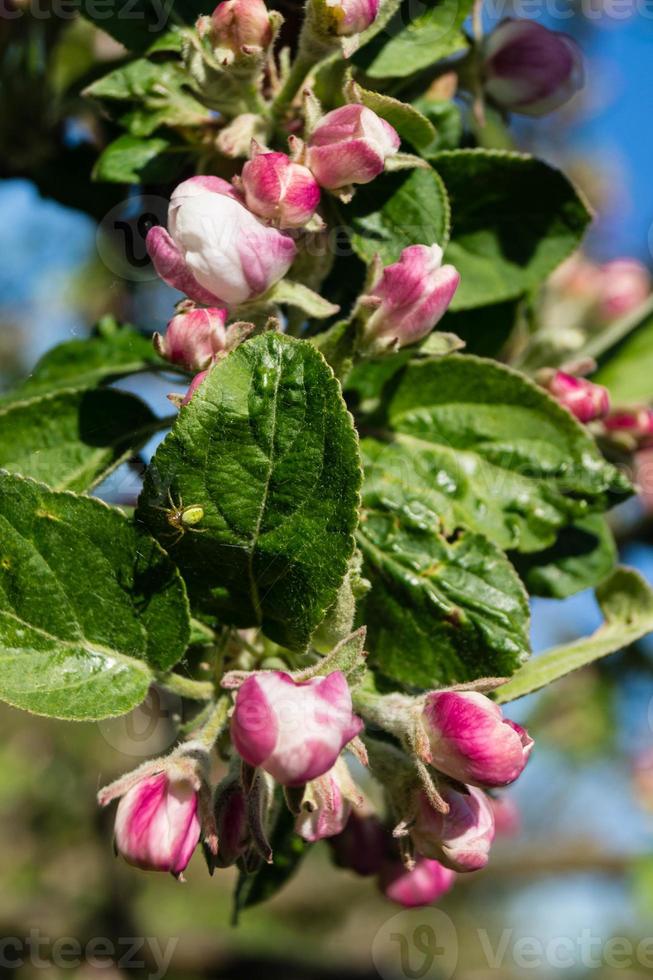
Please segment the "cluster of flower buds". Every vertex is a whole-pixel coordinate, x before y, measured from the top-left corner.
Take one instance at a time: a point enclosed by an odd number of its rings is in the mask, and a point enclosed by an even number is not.
[[[558,108],[581,89],[584,83],[584,71],[581,51],[575,41],[565,34],[554,32],[534,21],[509,18],[501,23],[487,36],[484,47],[483,71],[485,91],[499,107],[512,112],[539,117]]]
[[[653,448],[653,409],[646,407],[623,409],[616,410],[607,416],[603,421],[604,428],[610,437],[619,442],[627,451],[634,452]]]
[[[577,376],[558,370],[558,371],[541,372],[540,381],[553,397],[565,407],[581,422],[586,424],[605,417],[610,412],[610,398],[608,390],[604,387]]]
[[[559,300],[565,300],[578,307],[590,318],[604,325],[635,311],[647,300],[651,291],[651,279],[649,271],[641,262],[630,258],[618,258],[602,264],[594,263],[579,253],[575,254],[558,268],[549,280],[550,289]]]

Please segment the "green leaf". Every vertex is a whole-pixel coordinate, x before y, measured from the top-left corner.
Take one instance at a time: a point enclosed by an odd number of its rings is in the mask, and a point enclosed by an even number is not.
[[[16,390],[0,397],[0,406],[7,402],[52,392],[65,388],[92,387],[102,382],[146,370],[151,366],[167,366],[154,352],[150,338],[144,336],[128,325],[118,326],[112,318],[105,318],[98,326],[96,334],[90,338],[67,341],[51,349],[39,360],[28,379]]]
[[[74,0],[74,5],[82,15],[96,25],[99,29],[108,33],[131,51],[145,52],[154,45],[158,37],[165,34],[169,27],[169,23],[193,25],[201,14],[210,12],[205,3],[197,0],[129,0],[128,4],[117,3],[110,5],[92,0]]]
[[[606,622],[592,635],[572,643],[553,648],[533,658],[512,677],[510,681],[496,692],[497,700],[502,703],[514,700],[539,689],[568,674],[598,659],[622,649],[653,631],[653,591],[637,572],[620,566],[597,588],[596,595]]]
[[[250,874],[241,872],[237,881],[234,897],[234,920],[237,921],[239,913],[245,909],[261,903],[272,897],[285,885],[298,869],[301,862],[310,847],[294,830],[295,819],[286,806],[278,791],[273,809],[273,826],[269,834],[270,842],[274,855],[272,864],[262,864],[258,870]]]
[[[437,144],[437,133],[432,123],[414,106],[403,102],[384,94],[366,90],[356,84],[355,89],[358,101],[373,111],[395,128],[402,140],[406,141],[419,151],[423,151]]]
[[[422,155],[427,159],[432,159],[438,152],[457,149],[462,141],[463,133],[463,123],[461,110],[456,102],[448,100],[432,99],[427,96],[414,101],[413,105],[429,120],[436,130],[436,140],[434,145],[421,149]]]
[[[470,149],[439,153],[432,161],[444,181],[451,203],[452,220],[451,237],[445,256],[461,273],[461,282],[451,306],[451,310],[463,310],[514,299],[541,283],[578,245],[591,217],[586,205],[568,179],[552,167],[527,155],[500,151]]]
[[[107,146],[98,159],[93,171],[93,180],[123,183],[165,182],[175,178],[182,170],[187,159],[182,146],[173,144],[169,139],[159,137],[141,138],[125,133]]]
[[[615,404],[622,406],[631,406],[650,403],[653,399],[653,314],[648,314],[630,335],[626,336],[602,361],[598,371],[592,379],[608,388]]]
[[[326,318],[335,314],[339,311],[339,307],[330,302],[303,284],[284,279],[271,288],[262,300],[293,306],[301,310],[310,317],[317,318]]]
[[[211,611],[224,623],[261,627],[267,636],[289,648],[303,648],[336,596],[354,549],[354,533],[358,517],[360,471],[355,431],[333,374],[312,344],[269,332],[247,342],[213,368],[154,455],[139,503],[139,515],[168,548],[183,571],[191,594],[206,611]],[[163,511],[169,496],[176,502],[203,508],[204,515],[195,532],[172,537]]]
[[[364,574],[373,582],[361,612],[361,621],[367,622],[370,663],[386,676],[402,684],[426,688],[488,676],[511,675],[529,654],[529,611],[526,593],[516,572],[501,551],[481,535],[465,531],[448,539],[441,533],[429,509],[420,510],[417,500],[407,500],[404,509],[366,511],[357,539],[365,557]]]
[[[451,331],[465,343],[466,352],[480,356],[502,360],[501,355],[505,350],[517,323],[519,302],[513,300],[502,303],[458,312],[447,312],[439,325],[440,329]]]
[[[589,433],[549,395],[517,372],[474,356],[453,354],[445,358],[413,362],[391,380],[385,410],[369,421],[370,433],[361,446],[366,463],[366,505],[373,499],[388,508],[400,511],[414,505],[431,512],[433,525],[440,520],[447,536],[463,525],[485,535],[501,548],[526,552],[539,551],[552,544],[561,528],[591,512],[600,511],[631,493],[629,482],[602,457]]]
[[[359,50],[353,60],[370,78],[406,77],[458,52],[466,50],[469,44],[460,29],[472,6],[471,0],[428,0],[420,7],[427,8],[414,17],[415,5],[409,0],[405,0],[382,32],[377,33],[374,39]]]
[[[109,388],[91,390],[67,389],[15,402],[0,410],[0,468],[45,482],[55,489],[86,490],[99,482],[126,457],[142,446],[158,427],[158,420],[146,405],[133,395]]]
[[[366,261],[371,261],[377,252],[385,264],[396,262],[404,248],[413,244],[438,244],[444,247],[449,237],[449,207],[446,191],[437,173],[430,169],[416,169],[381,176],[371,184],[358,188],[351,204],[343,210],[345,223],[352,229],[352,245],[356,254]]]
[[[614,567],[617,557],[615,542],[606,520],[600,515],[592,514],[561,530],[555,543],[547,550],[513,558],[530,594],[561,599],[588,588],[594,587],[607,577]]]
[[[189,637],[189,612],[183,584],[175,568],[152,538],[137,531],[121,512],[95,499],[52,491],[41,484],[5,473],[0,475],[0,698],[15,706],[39,714],[74,720],[92,720],[123,714],[144,700],[154,670],[168,670],[183,656]]]

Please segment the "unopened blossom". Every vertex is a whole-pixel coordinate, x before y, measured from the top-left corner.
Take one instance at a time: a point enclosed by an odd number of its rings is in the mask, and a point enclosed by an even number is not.
[[[634,259],[622,258],[608,262],[599,267],[597,282],[598,311],[601,318],[607,322],[617,319],[639,308],[649,296],[651,291],[651,276],[645,265]]]
[[[483,66],[485,90],[497,105],[509,111],[534,116],[544,115],[558,108],[570,99],[584,85],[584,71],[582,54],[576,42],[566,34],[554,32],[534,21],[509,18],[501,23],[487,36],[484,47],[484,62]]]
[[[216,47],[225,48],[237,56],[243,53],[249,53],[253,49],[266,49],[272,41],[272,31],[268,10],[263,0],[223,0],[215,9],[211,17],[211,40]]]
[[[460,281],[460,275],[452,265],[442,265],[443,251],[438,245],[427,246],[418,244],[404,248],[398,262],[385,267],[362,300],[362,304],[373,310],[362,329],[362,344],[380,348],[402,347],[418,342],[434,328],[448,309]]]
[[[388,858],[389,851],[394,842],[389,832],[375,814],[367,814],[352,810],[345,826],[339,834],[330,838],[329,843],[335,862],[338,866],[352,871],[361,876],[368,876],[378,873]]]
[[[238,691],[231,726],[232,739],[236,750],[244,760],[254,767],[260,766],[284,786],[300,786],[324,774],[334,765],[344,746],[362,730],[363,722],[353,714],[351,696],[345,675],[340,671],[301,682],[295,681],[289,674],[279,671],[258,671],[246,679]]]
[[[426,697],[421,717],[421,725],[425,738],[423,746],[425,761],[455,779],[481,787],[498,787],[507,785],[515,780],[523,770],[533,746],[533,741],[522,727],[504,717],[500,707],[484,695],[477,692],[434,691]]]
[[[613,435],[626,437],[632,442],[634,450],[653,448],[653,409],[642,407],[630,409],[616,409],[603,420],[603,424],[606,430]]]
[[[228,867],[234,864],[248,848],[250,843],[250,835],[247,817],[247,801],[243,790],[238,780],[229,777],[217,788],[215,802],[215,814],[218,839],[218,851],[215,864],[220,867]]]
[[[435,902],[452,888],[455,880],[455,872],[436,861],[418,855],[414,868],[408,871],[399,861],[389,862],[385,865],[379,878],[380,888],[388,899],[407,908],[425,906]]]
[[[363,32],[372,24],[378,15],[379,5],[379,0],[313,0],[312,8],[319,26],[331,34],[344,37],[348,37]]]
[[[521,812],[513,797],[502,795],[497,797],[488,797],[488,801],[493,813],[495,826],[495,832],[497,836],[501,836],[510,837],[515,836],[521,831]]]
[[[204,371],[226,346],[226,335],[225,324],[227,315],[225,309],[215,308],[193,308],[182,310],[168,322],[165,336],[155,332],[153,340],[156,350],[163,358],[190,371],[197,372]]]
[[[292,161],[286,154],[279,152],[255,152],[254,157],[244,165],[241,176],[242,188],[248,208],[258,216],[274,223],[283,228],[300,227],[306,224],[314,214],[320,200],[320,187],[308,168]]]
[[[604,387],[593,383],[583,378],[576,377],[562,371],[556,371],[550,378],[546,384],[547,389],[551,395],[565,407],[582,423],[587,423],[605,416],[610,410],[610,398],[608,390]]]
[[[238,305],[260,296],[285,275],[297,252],[292,239],[278,230],[267,226],[251,213],[234,187],[217,177],[200,176],[186,180],[175,189],[170,200],[167,232],[158,225],[147,234],[146,246],[158,274],[168,284],[185,292],[192,300],[209,305]]]
[[[126,787],[118,805],[115,822],[115,846],[127,862],[142,869],[168,872],[179,875],[185,870],[199,841],[201,830],[199,811],[199,794],[197,782],[171,766],[164,770],[135,779]],[[100,803],[105,806],[116,794],[109,787],[99,795]]]
[[[441,788],[442,797],[449,806],[449,812],[444,814],[434,808],[424,793],[420,795],[417,814],[410,830],[411,837],[417,851],[424,856],[438,860],[454,871],[468,872],[482,869],[488,863],[490,847],[495,835],[494,816],[486,795],[475,787],[466,787],[468,792],[463,793],[449,787]]]
[[[302,809],[295,822],[295,830],[305,841],[314,842],[340,834],[344,829],[352,812],[352,807],[362,806],[363,799],[351,776],[347,765],[342,758],[338,758],[335,764],[330,770],[307,785],[303,798]]]
[[[386,159],[396,154],[400,145],[399,136],[392,126],[367,107],[357,104],[349,104],[333,110],[324,116],[311,135],[308,146],[307,164],[319,184],[327,189],[338,189],[354,184],[366,184],[383,172]]]

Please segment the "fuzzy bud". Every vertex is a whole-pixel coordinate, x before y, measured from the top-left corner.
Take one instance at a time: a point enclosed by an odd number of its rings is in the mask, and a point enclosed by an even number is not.
[[[263,0],[223,0],[215,9],[211,17],[211,39],[215,47],[228,49],[236,56],[246,53],[251,53],[252,48],[265,49],[271,44],[273,34],[267,8]]]
[[[250,835],[247,817],[247,802],[242,788],[238,780],[228,776],[217,789],[215,799],[215,816],[218,839],[218,853],[215,860],[216,867],[228,867],[234,864],[248,848],[250,844]]]
[[[176,188],[171,197],[168,214],[168,232],[157,226],[148,233],[146,246],[158,274],[168,284],[185,292],[194,301],[211,305],[222,304],[230,306],[246,302],[260,296],[285,275],[295,256],[296,250],[293,240],[276,229],[266,226],[248,210],[240,196],[231,185],[217,177],[199,176],[186,180]]]
[[[340,834],[348,822],[353,806],[360,807],[364,800],[352,779],[348,768],[341,756],[329,771],[307,785],[302,802],[302,810],[296,819],[295,830],[305,841],[314,842]]]
[[[448,309],[460,280],[459,272],[451,265],[442,265],[442,250],[438,245],[427,246],[418,244],[404,248],[399,261],[384,268],[366,296],[360,302],[373,310],[362,330],[362,344],[375,350],[402,347],[418,342],[432,330]]]
[[[484,74],[486,91],[495,103],[506,110],[527,115],[538,116],[551,112],[567,102],[584,85],[584,72],[582,54],[576,42],[565,34],[554,32],[534,21],[508,18],[496,27],[487,37],[484,50]]]
[[[307,153],[307,164],[320,186],[333,190],[355,184],[367,184],[383,171],[386,159],[396,154],[400,145],[400,139],[393,127],[371,110],[362,105],[350,104],[333,110],[324,116],[311,135]]]
[[[522,727],[504,718],[500,707],[480,692],[435,691],[426,696],[420,722],[428,745],[424,753],[424,760],[447,775],[462,782],[483,787],[498,787],[507,785],[515,780],[524,769],[534,742]]]
[[[378,15],[379,5],[379,0],[312,0],[312,12],[320,28],[330,35],[344,37],[349,37],[365,31],[374,21]]]
[[[626,410],[616,410],[606,417],[603,421],[606,430],[613,435],[628,437],[633,443],[636,449],[645,449],[653,447],[653,409],[645,408]]]
[[[467,787],[469,793],[462,793],[445,786],[441,790],[443,798],[450,808],[448,813],[444,814],[434,809],[424,794],[420,794],[416,816],[410,832],[413,843],[417,851],[427,857],[438,860],[447,867],[459,872],[469,872],[482,869],[488,863],[490,847],[495,835],[494,816],[486,795],[476,787]]]
[[[412,871],[407,869],[398,861],[386,863],[379,879],[380,888],[388,899],[407,908],[419,907],[434,903],[452,888],[455,880],[455,873],[438,862],[419,856]]]
[[[309,169],[300,164],[292,162],[286,154],[279,152],[256,152],[252,159],[244,165],[241,177],[242,187],[248,208],[258,216],[274,223],[283,228],[300,227],[306,224],[314,214],[320,200],[320,188]]]
[[[231,726],[232,739],[237,752],[251,766],[262,768],[284,786],[297,787],[317,778],[332,768],[345,745],[361,731],[364,723],[353,714],[350,691],[344,674],[339,671],[303,682],[296,682],[289,674],[279,671],[258,671],[246,679],[238,691]]]
[[[335,863],[342,868],[348,869],[361,876],[370,876],[379,872],[386,859],[392,840],[389,831],[385,829],[377,817],[373,815],[361,815],[355,811],[352,811],[346,824],[341,833],[330,838],[329,842]]]
[[[154,346],[161,357],[192,372],[204,371],[226,346],[226,333],[225,329],[226,311],[218,308],[196,308],[181,311],[169,321],[165,335],[155,333],[154,338]]]
[[[582,423],[587,423],[605,416],[610,410],[610,398],[608,390],[604,387],[566,373],[562,371],[556,371],[546,384],[547,389],[551,395],[565,407]]]

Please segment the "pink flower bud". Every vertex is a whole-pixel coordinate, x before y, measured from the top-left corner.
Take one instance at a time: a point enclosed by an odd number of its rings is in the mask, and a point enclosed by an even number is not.
[[[436,768],[457,780],[479,786],[496,787],[508,785],[518,777],[524,768],[534,742],[522,727],[504,718],[500,707],[484,695],[476,692],[435,692],[427,695],[422,715],[422,724],[428,740],[428,747],[425,760]]]
[[[300,786],[326,773],[335,763],[343,747],[361,731],[364,723],[353,714],[350,691],[344,674],[339,671],[303,682],[297,682],[288,674],[277,671],[259,671],[247,678],[238,691],[231,726],[232,740],[237,751],[246,762],[255,767],[260,766],[280,783],[287,786]]]
[[[521,831],[521,813],[515,801],[509,796],[503,795],[499,797],[488,797],[488,801],[492,810],[494,818],[496,835],[510,837],[516,836]]]
[[[495,835],[494,819],[492,810],[485,794],[475,787],[468,787],[469,794],[460,793],[448,787],[442,790],[443,799],[449,804],[450,812],[444,815],[433,808],[424,794],[420,795],[417,815],[410,831],[413,842],[417,851],[427,857],[441,861],[445,866],[459,872],[469,872],[482,869],[488,863],[490,847]]]
[[[225,323],[226,319],[226,311],[218,308],[197,308],[181,312],[171,319],[164,336],[154,334],[154,344],[158,353],[169,362],[179,365],[190,371],[199,372],[205,370],[211,363],[217,354],[225,349],[226,341]]]
[[[363,32],[372,24],[378,15],[379,5],[379,0],[314,0],[313,4],[320,24],[324,23],[327,31],[335,35],[348,37]]]
[[[257,215],[275,223],[283,228],[300,227],[308,222],[315,212],[320,200],[320,188],[309,169],[291,161],[286,154],[278,152],[264,153],[259,152],[244,165],[241,177],[243,190],[248,208]]]
[[[649,272],[643,264],[633,259],[617,259],[602,265],[599,270],[597,282],[598,302],[598,312],[602,319],[608,322],[621,317],[639,308],[650,295],[651,281]]]
[[[619,435],[629,436],[636,444],[636,449],[644,449],[653,447],[653,409],[645,408],[627,410],[615,410],[602,421],[607,431]]]
[[[177,186],[171,197],[168,214],[168,233],[157,227],[151,229],[145,242],[157,272],[168,284],[183,290],[199,303],[238,305],[261,295],[284,276],[294,259],[296,251],[293,240],[276,229],[265,225],[249,211],[235,189],[219,177],[193,177]]]
[[[218,867],[228,867],[236,863],[238,859],[247,849],[251,840],[247,818],[247,806],[244,793],[237,780],[228,777],[216,792],[215,813],[218,842],[218,852],[215,862]]]
[[[198,793],[190,781],[185,779],[172,779],[165,771],[142,778],[127,790],[121,799],[116,813],[115,828],[115,841],[117,849],[127,862],[142,869],[171,872],[178,875],[186,868],[200,837],[200,822],[198,814]]]
[[[548,391],[582,423],[587,423],[604,416],[610,411],[610,399],[608,390],[604,387],[566,373],[562,371],[556,371],[546,385]]]
[[[333,767],[326,773],[307,785],[302,804],[302,812],[298,815],[295,826],[296,831],[305,841],[314,842],[340,834],[347,823],[353,806],[362,806],[363,798],[352,779],[348,767],[340,756]]]
[[[455,873],[435,860],[418,857],[414,868],[409,871],[399,862],[388,862],[380,875],[379,884],[386,897],[396,903],[408,908],[424,906],[435,902],[453,887],[455,879]]]
[[[371,181],[383,171],[386,159],[397,153],[400,145],[399,136],[392,126],[369,109],[359,104],[350,104],[334,110],[324,116],[310,137],[307,159],[308,165],[320,186],[330,189],[335,189],[354,184],[364,184]]]
[[[460,280],[459,272],[451,265],[442,266],[442,250],[438,245],[427,246],[417,244],[404,249],[398,262],[384,268],[381,274],[367,296],[363,297],[363,303],[373,307],[374,311],[365,324],[363,330],[364,338],[374,346],[406,346],[417,342],[429,333],[443,316],[450,304]]]
[[[197,374],[192,380],[183,398],[180,403],[181,407],[186,406],[191,400],[196,391],[205,379],[209,372],[206,370]]]
[[[387,857],[392,841],[390,834],[375,815],[359,815],[356,810],[352,811],[344,828],[338,835],[330,838],[329,842],[335,862],[339,867],[351,870],[361,876],[370,876],[379,872]]]
[[[558,108],[571,98],[585,84],[582,54],[576,42],[565,34],[554,32],[534,21],[508,18],[496,27],[486,39],[484,55],[485,88],[489,96],[501,107],[510,111],[535,116],[543,115]]]
[[[267,8],[263,0],[224,0],[215,9],[211,17],[211,31],[213,44],[217,47],[228,48],[235,56],[254,48],[266,49],[272,41],[272,30]]]

